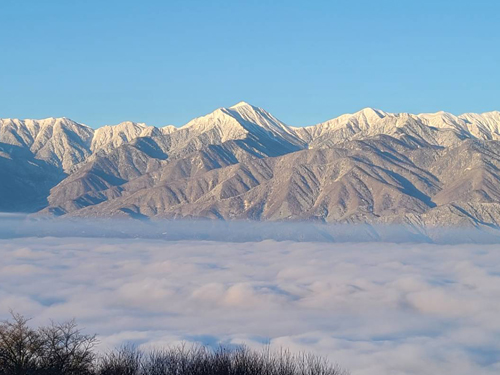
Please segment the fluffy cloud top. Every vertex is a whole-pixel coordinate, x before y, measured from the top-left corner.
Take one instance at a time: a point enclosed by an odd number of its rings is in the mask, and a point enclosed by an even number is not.
[[[353,371],[353,375],[424,374],[499,374],[500,369],[500,252],[497,245],[445,245],[370,243],[356,244],[308,243],[267,241],[246,243],[85,238],[47,238],[0,239],[0,318],[7,318],[10,308],[34,318],[34,324],[46,324],[50,319],[61,320],[76,317],[88,333],[98,332],[102,350],[131,340],[139,345],[161,345],[185,341],[233,344],[245,343],[253,347],[268,344],[313,352],[327,356]]]

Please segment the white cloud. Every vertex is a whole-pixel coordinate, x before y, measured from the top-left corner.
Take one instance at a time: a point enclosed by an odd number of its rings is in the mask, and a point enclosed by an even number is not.
[[[316,352],[351,369],[354,375],[381,375],[437,373],[442,374],[497,374],[500,370],[500,255],[497,245],[447,245],[375,243],[349,244],[282,242],[269,241],[241,243],[190,241],[173,242],[149,240],[86,238],[20,238],[0,241],[0,318],[8,318],[9,307],[33,318],[35,324],[46,324],[49,319],[62,320],[75,317],[86,331],[99,333],[102,349],[130,341],[153,346],[184,341],[237,344],[246,343],[254,348],[266,344]]]

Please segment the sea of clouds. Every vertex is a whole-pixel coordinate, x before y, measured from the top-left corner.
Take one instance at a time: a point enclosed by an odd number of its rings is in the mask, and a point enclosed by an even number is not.
[[[51,319],[61,321],[75,317],[87,333],[98,333],[101,351],[128,342],[144,346],[168,345],[180,342],[199,342],[210,345],[235,345],[243,343],[256,348],[267,345],[323,355],[351,370],[354,375],[427,374],[500,374],[500,249],[498,245],[438,245],[418,243],[344,243],[277,241],[273,240],[242,242],[206,241],[166,241],[157,239],[25,237],[0,239],[0,318],[7,319],[11,308],[33,319],[33,324],[47,324]]]

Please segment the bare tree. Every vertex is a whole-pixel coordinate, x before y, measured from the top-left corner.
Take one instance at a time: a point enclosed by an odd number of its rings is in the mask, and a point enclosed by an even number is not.
[[[137,375],[141,374],[141,369],[143,365],[143,355],[136,347],[129,345],[120,348],[105,355],[99,360],[97,374],[102,375]]]
[[[24,318],[22,315],[12,312],[12,320],[3,321],[0,325],[0,375],[28,375],[35,374],[37,369],[37,356],[40,345],[40,341],[38,333],[27,325],[29,319]]]
[[[125,346],[104,355],[97,355],[94,349],[97,337],[83,334],[74,320],[60,324],[54,323],[48,326],[33,329],[28,326],[29,320],[18,314],[12,313],[12,319],[0,324],[0,375],[347,375],[348,372],[320,357],[308,354],[293,354],[288,350],[273,351],[268,347],[260,352],[251,350],[245,347],[220,347],[216,349],[195,345],[191,347],[184,345],[146,352],[142,352],[133,346]]]
[[[261,352],[253,351],[245,347],[229,348],[220,347],[214,350],[203,346],[195,346],[188,348],[184,346],[174,347],[162,350],[155,350],[146,355],[134,347],[127,346],[107,354],[99,363],[97,374],[102,375],[348,375],[348,372],[335,365],[330,364],[326,359],[308,354],[292,354],[289,350],[272,351],[268,349]]]
[[[92,373],[94,361],[96,357],[93,349],[96,342],[96,337],[82,334],[75,321],[73,320],[59,324],[53,322],[50,326],[38,328],[38,334],[40,342],[39,351],[39,366],[44,375],[57,375],[61,374],[70,375],[88,375]]]

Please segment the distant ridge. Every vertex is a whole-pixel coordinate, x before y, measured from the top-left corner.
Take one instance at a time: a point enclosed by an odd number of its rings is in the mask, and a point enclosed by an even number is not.
[[[426,114],[390,113],[370,107],[308,127],[289,127],[267,111],[241,101],[231,107],[218,109],[209,114],[196,118],[179,128],[172,126],[159,128],[140,123],[129,122],[93,129],[66,118],[51,118],[40,120],[0,119],[0,211],[19,211],[62,216],[156,218],[214,218],[228,220],[310,220],[335,223],[401,224],[418,228],[441,225],[482,227],[486,230],[496,230],[500,222],[500,112],[454,115],[444,112]]]

